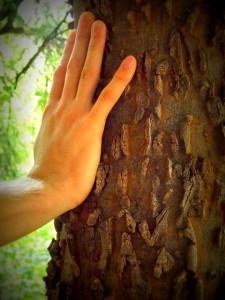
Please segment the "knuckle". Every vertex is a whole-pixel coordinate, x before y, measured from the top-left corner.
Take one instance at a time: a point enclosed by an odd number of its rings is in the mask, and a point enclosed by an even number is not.
[[[78,69],[79,70],[81,68],[82,64],[78,57],[77,56],[75,57],[76,56],[71,56],[71,57],[67,65],[67,72],[72,73],[70,72],[74,73],[74,71]]]
[[[67,124],[71,125],[70,126],[74,123],[76,115],[77,114],[73,111],[70,111],[67,115],[65,120]]]
[[[119,82],[123,84],[127,84],[127,78],[121,74],[117,73],[115,75],[115,79]]]
[[[59,64],[56,69],[54,73],[54,77],[56,78],[61,76],[65,74],[66,70],[66,66],[63,64]]]
[[[53,108],[52,104],[50,103],[52,102],[48,102],[46,105],[42,115],[42,119],[45,119],[51,112]]]
[[[103,90],[101,94],[102,98],[105,100],[110,102],[113,101],[114,97],[113,91],[111,89],[107,88]]]
[[[65,109],[65,107],[63,103],[60,103],[53,111],[53,118],[57,120],[58,120],[63,116]]]
[[[79,30],[78,31],[76,37],[76,39],[81,41],[85,40],[89,40],[89,32],[85,29],[87,28],[83,28]]]
[[[98,50],[99,46],[99,38],[98,37],[94,37],[96,38],[92,39],[89,45],[88,50],[90,52],[96,52],[94,51]]]
[[[98,42],[98,40],[97,42],[95,37],[95,40],[91,40],[91,41],[88,47],[88,51],[93,52],[95,52],[97,50]]]
[[[74,69],[76,65],[75,59],[73,58],[71,58],[68,63],[67,67],[67,71],[69,72],[74,71]]]
[[[65,49],[63,53],[63,60],[65,60],[66,61],[70,55],[72,51],[73,47],[72,42],[71,45],[68,44]]]
[[[81,75],[81,79],[83,80],[90,79],[91,75],[90,77],[90,72],[88,71],[91,71],[87,68],[84,68],[82,71]]]
[[[92,80],[96,78],[97,76],[97,72],[94,70],[88,67],[84,67],[81,74],[81,80]]]
[[[70,54],[74,46],[74,41],[72,40],[68,40],[64,50],[63,57],[65,57]]]
[[[66,48],[67,52],[69,49],[69,52],[72,48],[73,50],[74,44],[74,38],[70,38],[67,43]]]
[[[95,138],[96,137],[101,136],[102,134],[103,129],[102,122],[100,122],[99,118],[96,118],[96,116],[90,115],[88,119],[88,127],[90,131],[92,137],[94,133]],[[101,119],[103,119],[102,117]]]

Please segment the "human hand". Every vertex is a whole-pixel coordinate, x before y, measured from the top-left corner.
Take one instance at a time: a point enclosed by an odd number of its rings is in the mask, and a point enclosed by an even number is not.
[[[28,176],[42,181],[65,201],[66,208],[71,209],[83,202],[89,193],[93,185],[97,169],[100,159],[102,136],[106,119],[111,110],[132,78],[136,68],[136,59],[132,56],[126,57],[114,75],[111,81],[102,91],[94,105],[91,103],[99,80],[106,36],[106,25],[101,21],[95,21],[93,16],[90,12],[86,12],[81,15],[77,30],[71,32],[67,41],[61,61],[54,75],[52,87],[47,105],[44,112],[41,127],[35,143],[34,152],[34,166]]]

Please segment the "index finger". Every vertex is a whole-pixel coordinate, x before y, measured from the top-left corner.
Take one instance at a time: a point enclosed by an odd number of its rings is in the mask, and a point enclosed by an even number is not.
[[[94,105],[92,109],[91,114],[95,120],[101,122],[105,122],[106,119],[111,110],[118,100],[128,84],[131,80],[135,72],[136,68],[136,61],[135,57],[131,56],[126,57],[117,70],[109,84],[103,89],[99,97]]]

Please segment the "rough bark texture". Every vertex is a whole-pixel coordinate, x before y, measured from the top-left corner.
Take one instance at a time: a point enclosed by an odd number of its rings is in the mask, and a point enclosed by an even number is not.
[[[225,25],[223,4],[215,1],[204,0],[160,1],[133,1],[86,0],[74,2],[75,20],[84,9],[92,10],[97,17],[105,21],[108,27],[108,37],[102,76],[100,85],[105,86],[123,57],[131,53],[137,57],[138,65],[136,75],[109,117],[103,140],[102,158],[96,177],[96,183],[88,199],[79,207],[55,219],[57,239],[53,240],[49,248],[52,258],[48,265],[47,292],[49,299],[177,299],[225,299],[225,103],[225,68],[224,63],[225,51],[224,36]]]

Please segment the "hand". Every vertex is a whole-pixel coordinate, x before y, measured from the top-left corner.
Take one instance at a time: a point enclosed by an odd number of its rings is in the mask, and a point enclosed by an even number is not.
[[[63,55],[60,63],[54,74],[53,83],[48,102],[44,112],[41,127],[35,143],[34,152],[34,165],[29,175],[31,177],[43,181],[59,195],[60,195],[63,201],[68,201],[68,209],[75,207],[84,201],[93,186],[97,169],[100,159],[102,136],[106,119],[111,110],[132,78],[136,68],[136,59],[132,56],[126,57],[114,75],[111,81],[102,91],[94,106],[92,103],[92,99],[98,84],[101,68],[106,36],[106,27],[104,23],[100,21],[94,21],[94,17],[90,12],[86,12],[81,15],[77,29],[71,32],[67,41]]]

